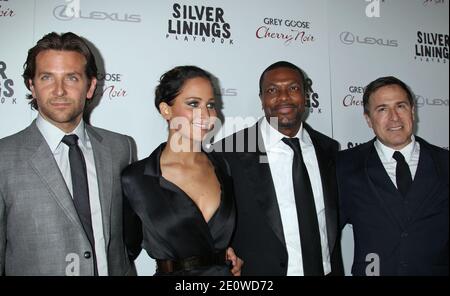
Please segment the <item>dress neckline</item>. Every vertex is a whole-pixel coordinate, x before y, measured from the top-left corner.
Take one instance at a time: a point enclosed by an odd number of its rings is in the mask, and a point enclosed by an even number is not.
[[[214,172],[218,182],[220,186],[220,200],[218,205],[210,219],[206,220],[198,205],[195,202],[183,189],[171,181],[165,178],[162,174],[160,159],[163,151],[166,145],[166,141],[158,147],[159,150],[156,156],[156,167],[161,186],[164,182],[167,188],[178,192],[182,195],[188,200],[194,208],[197,214],[206,225],[210,228],[214,219],[217,215],[222,206],[224,198],[224,189],[222,177],[213,158],[212,158],[210,154],[202,150],[201,152],[205,154],[210,162],[214,168]]]
[[[160,181],[164,182],[169,189],[176,191],[185,197],[189,203],[191,203],[195,210],[197,214],[201,219],[204,223],[210,226],[210,222],[216,217],[222,205],[223,201],[223,188],[222,183],[219,179],[218,181],[220,185],[220,199],[219,206],[218,206],[209,220],[206,220],[197,204],[194,201],[186,192],[177,185],[174,183],[168,180],[161,175],[160,177]],[[217,171],[215,168],[216,174],[217,177]]]

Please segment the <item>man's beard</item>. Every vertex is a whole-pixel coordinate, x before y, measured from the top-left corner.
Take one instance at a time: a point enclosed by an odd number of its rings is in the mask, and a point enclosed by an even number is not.
[[[278,119],[278,128],[281,129],[288,129],[296,127],[300,124],[302,119],[303,113],[297,113],[294,119],[288,120]]]

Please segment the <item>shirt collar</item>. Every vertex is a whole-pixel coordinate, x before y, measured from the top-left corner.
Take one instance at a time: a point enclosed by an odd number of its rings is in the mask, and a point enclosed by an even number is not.
[[[287,136],[281,133],[272,126],[269,123],[266,118],[263,118],[260,127],[261,133],[266,151],[269,151],[279,144],[280,141]],[[307,138],[306,132],[303,127],[303,123],[302,123],[298,132],[294,137],[299,138],[300,142],[303,143],[308,143]]]
[[[155,177],[162,177],[162,175],[160,165],[160,160],[162,152],[166,146],[166,142],[163,142],[154,150],[148,158],[146,162],[145,167],[144,174]]]
[[[380,151],[385,161],[390,161],[393,159],[393,155],[395,151],[398,151],[402,153],[405,158],[407,162],[411,159],[412,154],[415,149],[416,145],[416,143],[414,135],[411,136],[411,141],[410,143],[400,150],[396,150],[389,147],[385,145],[377,138],[377,139],[374,144],[377,150]]]
[[[50,148],[54,154],[61,142],[62,138],[66,135],[66,133],[48,121],[39,114],[38,115],[36,121],[37,126]],[[78,136],[80,144],[86,147],[86,143],[85,124],[83,118],[76,128],[72,132],[67,134],[75,134]]]

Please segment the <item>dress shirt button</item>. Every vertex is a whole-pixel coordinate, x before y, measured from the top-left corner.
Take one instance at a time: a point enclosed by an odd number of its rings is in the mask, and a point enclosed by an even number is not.
[[[91,258],[91,252],[87,251],[84,253],[84,258],[89,259]]]

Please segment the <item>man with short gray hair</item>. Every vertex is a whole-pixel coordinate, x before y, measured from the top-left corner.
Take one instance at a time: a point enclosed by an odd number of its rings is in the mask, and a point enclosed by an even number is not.
[[[413,94],[405,83],[394,77],[390,76],[376,79],[367,86],[363,95],[364,115],[369,127],[373,129],[376,137],[368,142],[338,154],[337,173],[339,192],[341,225],[352,224],[355,241],[354,258],[352,275],[448,275],[449,233],[449,151],[433,145],[413,134],[416,113]]]

